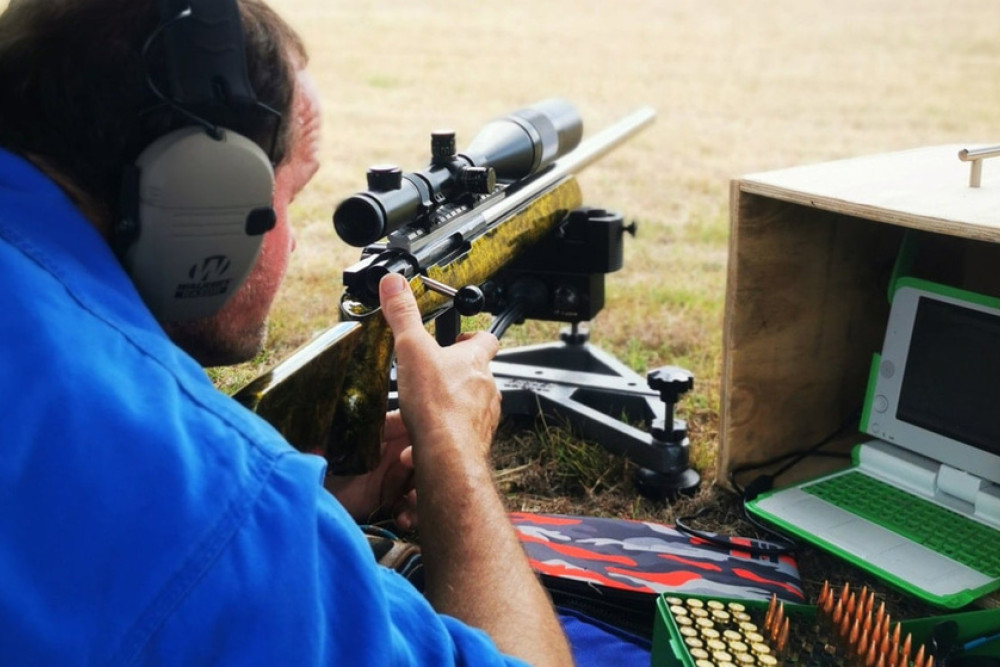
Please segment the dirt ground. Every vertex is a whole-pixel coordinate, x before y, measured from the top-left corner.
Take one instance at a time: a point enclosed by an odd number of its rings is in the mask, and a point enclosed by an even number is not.
[[[641,372],[666,364],[684,365],[696,374],[696,389],[681,407],[690,423],[693,460],[705,480],[699,493],[672,505],[653,504],[635,494],[630,464],[581,444],[564,454],[552,454],[552,439],[508,429],[497,448],[498,478],[511,508],[642,518],[668,523],[701,507],[712,511],[700,520],[703,528],[748,535],[756,530],[742,519],[736,497],[713,484],[718,425],[722,314],[726,278],[729,181],[746,173],[939,144],[1000,144],[1000,10],[978,0],[785,0],[692,2],[681,0],[509,0],[504,2],[272,0],[302,33],[311,53],[311,70],[324,101],[323,169],[295,204],[298,250],[277,307],[270,351],[249,373],[274,361],[335,320],[341,270],[358,256],[332,233],[329,216],[337,200],[363,188],[366,167],[389,162],[414,170],[427,162],[429,130],[450,126],[467,142],[488,119],[546,97],[561,96],[576,104],[590,133],[638,107],[650,105],[659,115],[654,126],[580,176],[587,202],[625,211],[639,226],[639,238],[626,246],[625,268],[608,278],[608,305],[593,323],[593,341]],[[832,559],[806,550],[800,558],[806,585],[813,590],[825,578],[863,580],[863,575]],[[538,325],[508,343],[552,341],[557,329]]]
[[[325,102],[324,164],[315,182],[297,202],[298,251],[278,308],[271,358],[277,358],[333,320],[341,270],[357,256],[331,234],[329,216],[335,201],[361,188],[367,165],[390,162],[413,170],[426,162],[428,131],[448,125],[467,141],[487,119],[545,97],[562,96],[577,105],[590,132],[637,107],[651,105],[659,114],[655,126],[580,176],[587,200],[622,209],[640,223],[640,241],[627,246],[625,269],[608,277],[608,305],[594,323],[594,341],[641,372],[671,362],[691,368],[697,377],[697,398],[686,403],[694,458],[706,482],[694,499],[663,507],[636,495],[628,463],[598,452],[588,464],[597,474],[566,470],[565,457],[538,453],[537,436],[507,434],[498,447],[498,474],[512,508],[647,518],[667,522],[702,506],[714,511],[702,521],[723,532],[747,534],[735,497],[713,485],[728,226],[728,182],[744,173],[944,143],[1000,143],[1000,11],[977,0],[789,0],[690,2],[679,0],[622,0],[614,3],[574,0],[511,0],[500,4],[414,0],[405,3],[273,0],[303,35],[312,55],[311,69]],[[803,575],[811,586],[839,563],[803,557]],[[555,329],[539,327],[528,339],[552,340]]]

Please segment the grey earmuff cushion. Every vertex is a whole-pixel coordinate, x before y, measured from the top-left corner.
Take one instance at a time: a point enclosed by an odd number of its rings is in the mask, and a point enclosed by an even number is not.
[[[135,164],[140,170],[138,182],[138,235],[124,254],[123,261],[146,304],[161,321],[187,320],[214,314],[236,292],[254,264],[262,242],[261,213],[270,213],[272,223],[273,170],[267,155],[255,143],[236,133],[223,130],[221,139],[215,139],[199,126],[181,128],[156,140],[145,149]]]

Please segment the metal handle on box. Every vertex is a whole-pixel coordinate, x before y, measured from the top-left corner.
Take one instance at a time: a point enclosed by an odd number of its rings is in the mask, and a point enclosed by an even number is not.
[[[958,154],[959,159],[963,161],[972,162],[970,176],[969,187],[980,187],[982,170],[982,160],[988,158],[1000,156],[1000,146],[994,146],[985,148],[971,150],[967,149],[960,150]]]

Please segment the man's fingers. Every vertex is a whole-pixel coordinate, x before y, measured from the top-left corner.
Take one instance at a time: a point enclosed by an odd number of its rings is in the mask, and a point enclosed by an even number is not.
[[[408,433],[406,429],[405,424],[398,409],[386,414],[383,432],[383,440],[387,443],[391,443],[398,440],[408,439]]]
[[[499,342],[495,335],[486,331],[476,331],[474,332],[466,332],[459,335],[455,342],[461,342],[478,346],[483,352],[487,359],[493,359],[499,349]]]
[[[383,315],[397,339],[410,332],[418,330],[426,334],[418,306],[407,281],[401,274],[390,273],[382,277],[379,286],[380,303]]]

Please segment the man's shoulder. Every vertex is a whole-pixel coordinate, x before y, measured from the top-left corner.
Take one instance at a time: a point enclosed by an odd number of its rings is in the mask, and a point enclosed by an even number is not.
[[[137,631],[132,626],[163,615],[163,605],[176,604],[239,533],[262,542],[267,531],[246,522],[260,498],[271,495],[277,479],[288,476],[283,460],[300,457],[269,426],[217,391],[197,364],[170,342],[129,287],[104,243],[53,190],[31,205],[0,192],[0,273],[6,277],[0,296],[0,400],[6,415],[0,465],[0,505],[18,510],[0,515],[0,537],[6,545],[0,579],[24,583],[5,591],[11,609],[33,609],[60,599],[60,619],[21,620],[26,641],[50,627],[63,634],[52,638],[53,645],[72,635],[106,648]],[[317,502],[323,461],[305,457],[295,465],[295,475],[316,490],[300,502]],[[16,622],[0,616],[0,625]]]

